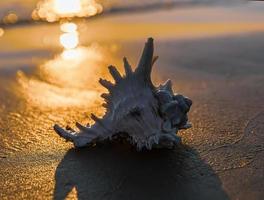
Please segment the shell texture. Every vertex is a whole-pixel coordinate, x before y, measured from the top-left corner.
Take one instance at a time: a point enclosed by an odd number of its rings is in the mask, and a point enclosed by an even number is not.
[[[58,125],[54,125],[54,130],[62,137],[69,141],[73,142],[75,147],[80,147],[92,145],[101,142],[118,138],[123,138],[137,147],[137,150],[157,148],[171,148],[180,143],[181,141],[180,137],[175,134],[181,129],[186,129],[192,127],[188,120],[187,114],[192,104],[190,99],[182,95],[173,93],[171,80],[169,80],[157,87],[154,86],[151,80],[151,73],[154,62],[157,60],[157,57],[153,57],[154,48],[153,43],[153,39],[149,38],[145,45],[142,55],[137,67],[134,72],[126,58],[123,59],[124,63],[125,75],[122,76],[114,66],[109,66],[109,73],[113,76],[115,83],[102,79],[98,82],[110,92],[101,94],[105,101],[103,105],[106,109],[106,113],[101,119],[92,114],[91,117],[95,122],[92,126],[83,126],[77,122],[76,127],[80,130],[77,132],[70,128],[66,130],[62,128]]]

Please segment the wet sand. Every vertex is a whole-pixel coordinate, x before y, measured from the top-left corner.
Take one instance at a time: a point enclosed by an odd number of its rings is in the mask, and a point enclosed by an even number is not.
[[[101,19],[90,24],[81,24],[80,27],[89,26],[89,30],[80,28],[81,43],[86,57],[78,57],[80,63],[65,61],[59,56],[61,52],[58,41],[59,28],[55,26],[27,27],[18,27],[14,30],[8,30],[0,40],[1,47],[0,78],[0,199],[64,199],[67,195],[69,199],[232,199],[262,199],[264,183],[263,161],[264,100],[264,59],[262,51],[264,47],[264,37],[260,26],[254,25],[256,20],[241,23],[239,31],[234,31],[232,24],[227,25],[224,32],[212,31],[206,34],[205,25],[195,27],[190,24],[186,27],[187,36],[177,36],[177,29],[171,29],[157,34],[159,23],[154,30],[141,24],[141,29],[128,37],[118,35],[130,31],[130,26],[123,26],[118,17]],[[102,100],[98,97],[102,89],[96,81],[100,76],[107,76],[107,64],[116,64],[120,70],[122,57],[126,55],[134,67],[135,66],[146,36],[153,33],[155,37],[156,54],[160,56],[152,74],[155,84],[170,78],[173,82],[175,91],[190,97],[195,102],[189,116],[194,128],[179,133],[183,139],[183,145],[173,150],[157,150],[139,153],[126,144],[108,144],[89,149],[77,150],[57,136],[52,129],[54,123],[73,125],[76,120],[84,123],[91,122],[89,115],[92,111],[102,116],[104,111],[99,107]],[[43,30],[51,30],[48,38],[42,39]],[[27,35],[14,36],[15,31],[24,33],[26,29]],[[171,12],[159,14],[165,18]],[[25,43],[25,38],[32,38],[31,42]],[[143,21],[149,17],[141,14]],[[40,37],[31,37],[39,33]],[[190,34],[189,30],[197,30]],[[121,28],[117,31],[118,23]],[[103,31],[109,30],[108,35]],[[99,35],[92,34],[98,31]],[[114,21],[114,25],[108,22]]]

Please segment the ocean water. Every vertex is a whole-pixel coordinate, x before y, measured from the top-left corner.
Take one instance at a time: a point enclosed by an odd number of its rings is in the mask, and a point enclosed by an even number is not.
[[[174,6],[180,6],[184,5],[186,6],[203,5],[215,5],[213,4],[227,5],[237,3],[245,3],[245,0],[150,0],[106,0],[97,0],[96,2],[100,3],[104,8],[104,10],[128,9],[132,9],[140,7],[146,7],[155,5],[156,6],[169,5],[177,4]],[[26,20],[31,19],[32,12],[36,7],[39,2],[43,2],[48,0],[7,0],[0,1],[0,20],[10,13],[14,13],[18,16],[18,20]]]

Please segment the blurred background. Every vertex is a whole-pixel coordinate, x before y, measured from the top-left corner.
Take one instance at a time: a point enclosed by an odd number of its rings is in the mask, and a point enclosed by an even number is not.
[[[217,179],[202,182],[199,178],[201,200],[206,198],[205,194],[214,197],[236,199],[261,199],[263,182],[262,159],[257,159],[263,152],[263,136],[259,133],[263,130],[264,70],[264,1],[230,0],[73,0],[0,0],[0,162],[1,188],[0,197],[17,199],[41,197],[52,198],[54,193],[56,168],[67,155],[72,146],[59,138],[54,132],[52,126],[57,123],[63,126],[70,125],[74,127],[75,120],[85,124],[91,122],[90,112],[102,116],[104,112],[100,95],[105,90],[97,83],[100,77],[112,80],[106,68],[112,63],[123,73],[122,59],[125,55],[135,69],[145,41],[149,37],[154,37],[155,53],[159,57],[152,75],[153,80],[157,84],[170,78],[173,82],[175,91],[190,97],[194,102],[190,116],[193,125],[192,129],[180,133],[184,143],[198,152],[200,156],[194,158],[205,163],[207,167],[182,175],[186,178],[198,173],[210,175],[212,171]],[[72,189],[65,180],[62,187],[67,189],[56,193],[60,196],[74,198],[83,192],[95,199],[102,199],[100,181],[91,189],[88,183],[83,189]],[[189,184],[182,186],[192,198],[192,189]],[[95,175],[87,174],[84,170],[80,172],[84,177],[93,179]],[[74,156],[70,162],[80,167]],[[97,158],[102,167],[104,162],[99,155]],[[160,191],[159,195],[164,196],[158,185],[155,191]],[[115,174],[118,182],[121,175]],[[109,181],[109,185],[117,183]],[[169,194],[174,191],[165,191]],[[134,169],[127,166],[130,171]],[[120,163],[125,162],[120,158]],[[118,167],[112,164],[112,168]]]
[[[21,87],[17,91],[22,92],[22,96],[32,104],[42,104],[48,106],[54,106],[59,102],[59,106],[66,104],[82,106],[81,101],[86,104],[87,100],[83,100],[94,95],[98,77],[104,73],[107,65],[111,63],[120,66],[121,58],[126,55],[131,58],[131,62],[135,65],[140,52],[141,44],[149,37],[154,37],[158,43],[162,43],[157,50],[158,54],[161,48],[161,61],[171,62],[172,67],[180,66],[209,71],[214,70],[229,74],[235,71],[241,73],[248,70],[242,61],[235,63],[234,59],[244,51],[248,51],[246,56],[253,54],[250,44],[245,44],[247,49],[230,49],[237,48],[235,44],[228,44],[229,48],[224,50],[219,50],[226,47],[225,41],[219,43],[218,48],[214,48],[208,52],[208,48],[203,45],[198,45],[199,41],[204,41],[208,46],[213,44],[203,39],[221,38],[228,36],[237,36],[235,40],[239,40],[240,36],[250,33],[255,33],[263,31],[263,3],[235,0],[231,1],[217,0],[213,1],[201,0],[194,0],[129,1],[108,0],[104,1],[86,0],[50,0],[40,1],[28,0],[22,1],[11,0],[0,2],[0,65],[1,75],[16,75],[17,85]],[[169,48],[163,50],[172,40],[182,43],[172,48],[174,52]],[[217,65],[221,62],[233,62],[217,68],[211,65]],[[250,71],[258,71],[260,67],[256,64],[250,67]],[[82,87],[94,89],[90,92],[83,91]],[[218,58],[224,56],[229,56],[224,59]],[[165,54],[173,54],[172,58]],[[178,60],[168,61],[173,58]],[[233,39],[231,43],[236,43]],[[194,41],[191,46],[190,41]],[[7,80],[14,81],[13,78]]]

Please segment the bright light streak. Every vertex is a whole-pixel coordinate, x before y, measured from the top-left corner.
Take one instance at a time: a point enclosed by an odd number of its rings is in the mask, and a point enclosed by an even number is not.
[[[60,27],[63,32],[65,32],[60,37],[60,44],[67,50],[73,49],[77,47],[79,43],[79,35],[77,29],[77,25],[74,23],[63,23]]]
[[[54,5],[54,11],[58,14],[64,15],[65,14],[79,13],[81,10],[81,4],[80,0],[55,0]]]
[[[60,26],[61,30],[62,31],[67,33],[71,33],[77,31],[77,25],[74,23],[66,22],[68,23],[64,23]]]
[[[107,51],[100,47],[95,45],[96,46],[84,47],[79,47],[75,49],[64,50],[63,53],[56,56],[42,65],[37,67],[38,73],[39,76],[28,76],[21,71],[17,73],[17,79],[19,88],[17,90],[21,96],[25,98],[30,105],[37,106],[40,108],[50,108],[79,106],[83,108],[88,106],[94,107],[101,103],[100,94],[102,91],[102,87],[100,87],[97,80],[107,72],[107,67],[104,68],[104,62]]]
[[[98,3],[94,0],[43,0],[38,3],[36,8],[32,13],[32,17],[34,20],[43,19],[47,20],[49,22],[53,22],[59,20],[60,18],[79,17],[87,17],[95,15],[102,12],[104,10],[103,9],[102,5]]]
[[[0,37],[4,35],[4,29],[2,28],[0,28]]]
[[[74,33],[63,33],[60,37],[60,42],[63,47],[67,49],[73,49],[77,47],[79,43],[78,33],[76,32],[72,32]]]
[[[61,55],[61,57],[65,60],[74,60],[80,58],[81,58],[82,54],[83,53],[79,51],[81,50],[75,49],[67,49],[69,50],[64,50]]]

